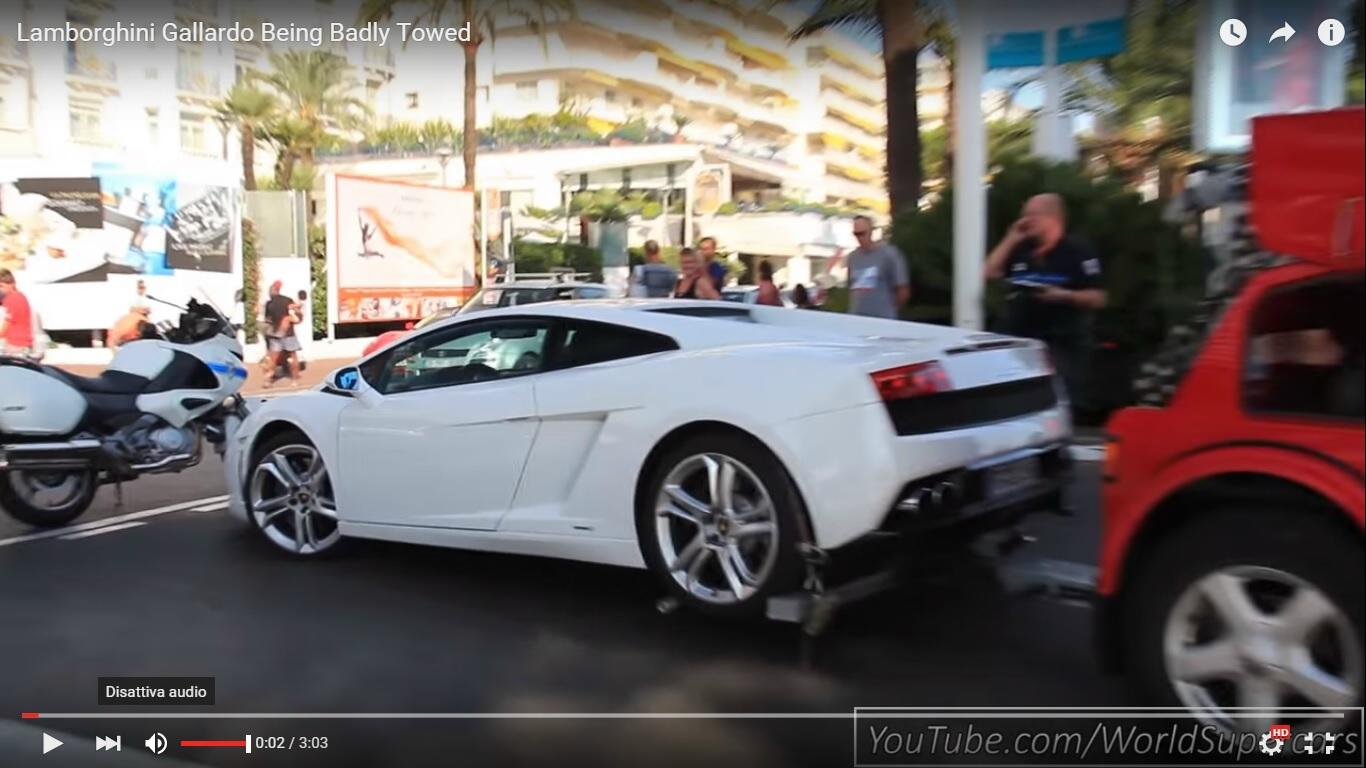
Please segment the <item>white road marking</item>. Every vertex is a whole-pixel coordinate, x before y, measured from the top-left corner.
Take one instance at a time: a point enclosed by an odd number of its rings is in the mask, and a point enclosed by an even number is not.
[[[224,501],[208,505],[194,508],[191,512],[202,513],[206,513],[219,511],[227,509],[230,504],[228,501]]]
[[[86,523],[4,539],[0,539],[0,547],[33,541],[64,536],[82,531],[90,530],[133,520],[143,519],[186,510],[226,501],[229,497],[225,495],[200,499],[102,519]]]
[[[89,530],[60,537],[64,541],[68,541],[91,537],[128,529],[144,526],[148,523],[142,521],[132,521],[114,525],[109,525]]]

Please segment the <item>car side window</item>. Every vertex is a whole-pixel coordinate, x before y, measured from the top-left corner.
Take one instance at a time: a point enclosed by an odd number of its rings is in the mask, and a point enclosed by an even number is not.
[[[1243,375],[1243,404],[1249,412],[1360,420],[1364,419],[1363,336],[1360,314],[1366,283],[1360,277],[1319,279],[1272,291],[1264,297],[1251,315]]]
[[[660,334],[604,323],[581,321],[566,321],[553,358],[553,367],[558,368],[569,368],[679,349],[677,343],[671,338]]]
[[[506,319],[495,322],[464,324],[420,335],[396,346],[387,353],[371,360],[361,366],[361,374],[374,389],[382,394],[396,394],[434,388],[501,379],[538,372],[543,368],[550,325],[544,320]]]

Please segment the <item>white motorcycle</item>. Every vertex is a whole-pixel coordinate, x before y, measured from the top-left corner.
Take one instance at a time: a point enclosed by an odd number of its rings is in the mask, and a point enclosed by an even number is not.
[[[69,523],[89,507],[100,484],[127,482],[144,474],[179,472],[199,463],[205,439],[221,451],[233,426],[244,416],[244,404],[238,394],[248,375],[234,325],[217,308],[191,300],[181,313],[178,327],[167,326],[120,347],[108,368],[96,378],[86,378],[21,359],[0,357],[0,504],[12,517],[33,526],[54,527]]]

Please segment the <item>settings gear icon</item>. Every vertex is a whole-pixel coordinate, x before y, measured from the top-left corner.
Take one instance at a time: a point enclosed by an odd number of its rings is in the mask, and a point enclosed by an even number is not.
[[[1267,755],[1275,755],[1281,752],[1283,744],[1281,740],[1273,738],[1270,733],[1262,735],[1260,742],[1260,748],[1263,753]]]

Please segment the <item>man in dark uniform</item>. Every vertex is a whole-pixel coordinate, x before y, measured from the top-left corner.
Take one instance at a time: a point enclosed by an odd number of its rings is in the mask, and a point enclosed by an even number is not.
[[[1084,243],[1066,234],[1066,209],[1061,197],[1055,194],[1038,194],[1025,203],[1021,216],[987,257],[985,267],[986,278],[1006,280],[1009,288],[1006,315],[1006,333],[1042,340],[1047,343],[1074,404],[1085,394],[1080,385],[1084,380],[1091,344],[1091,313],[1106,306],[1106,294],[1102,286],[1100,263],[1092,250]]]

